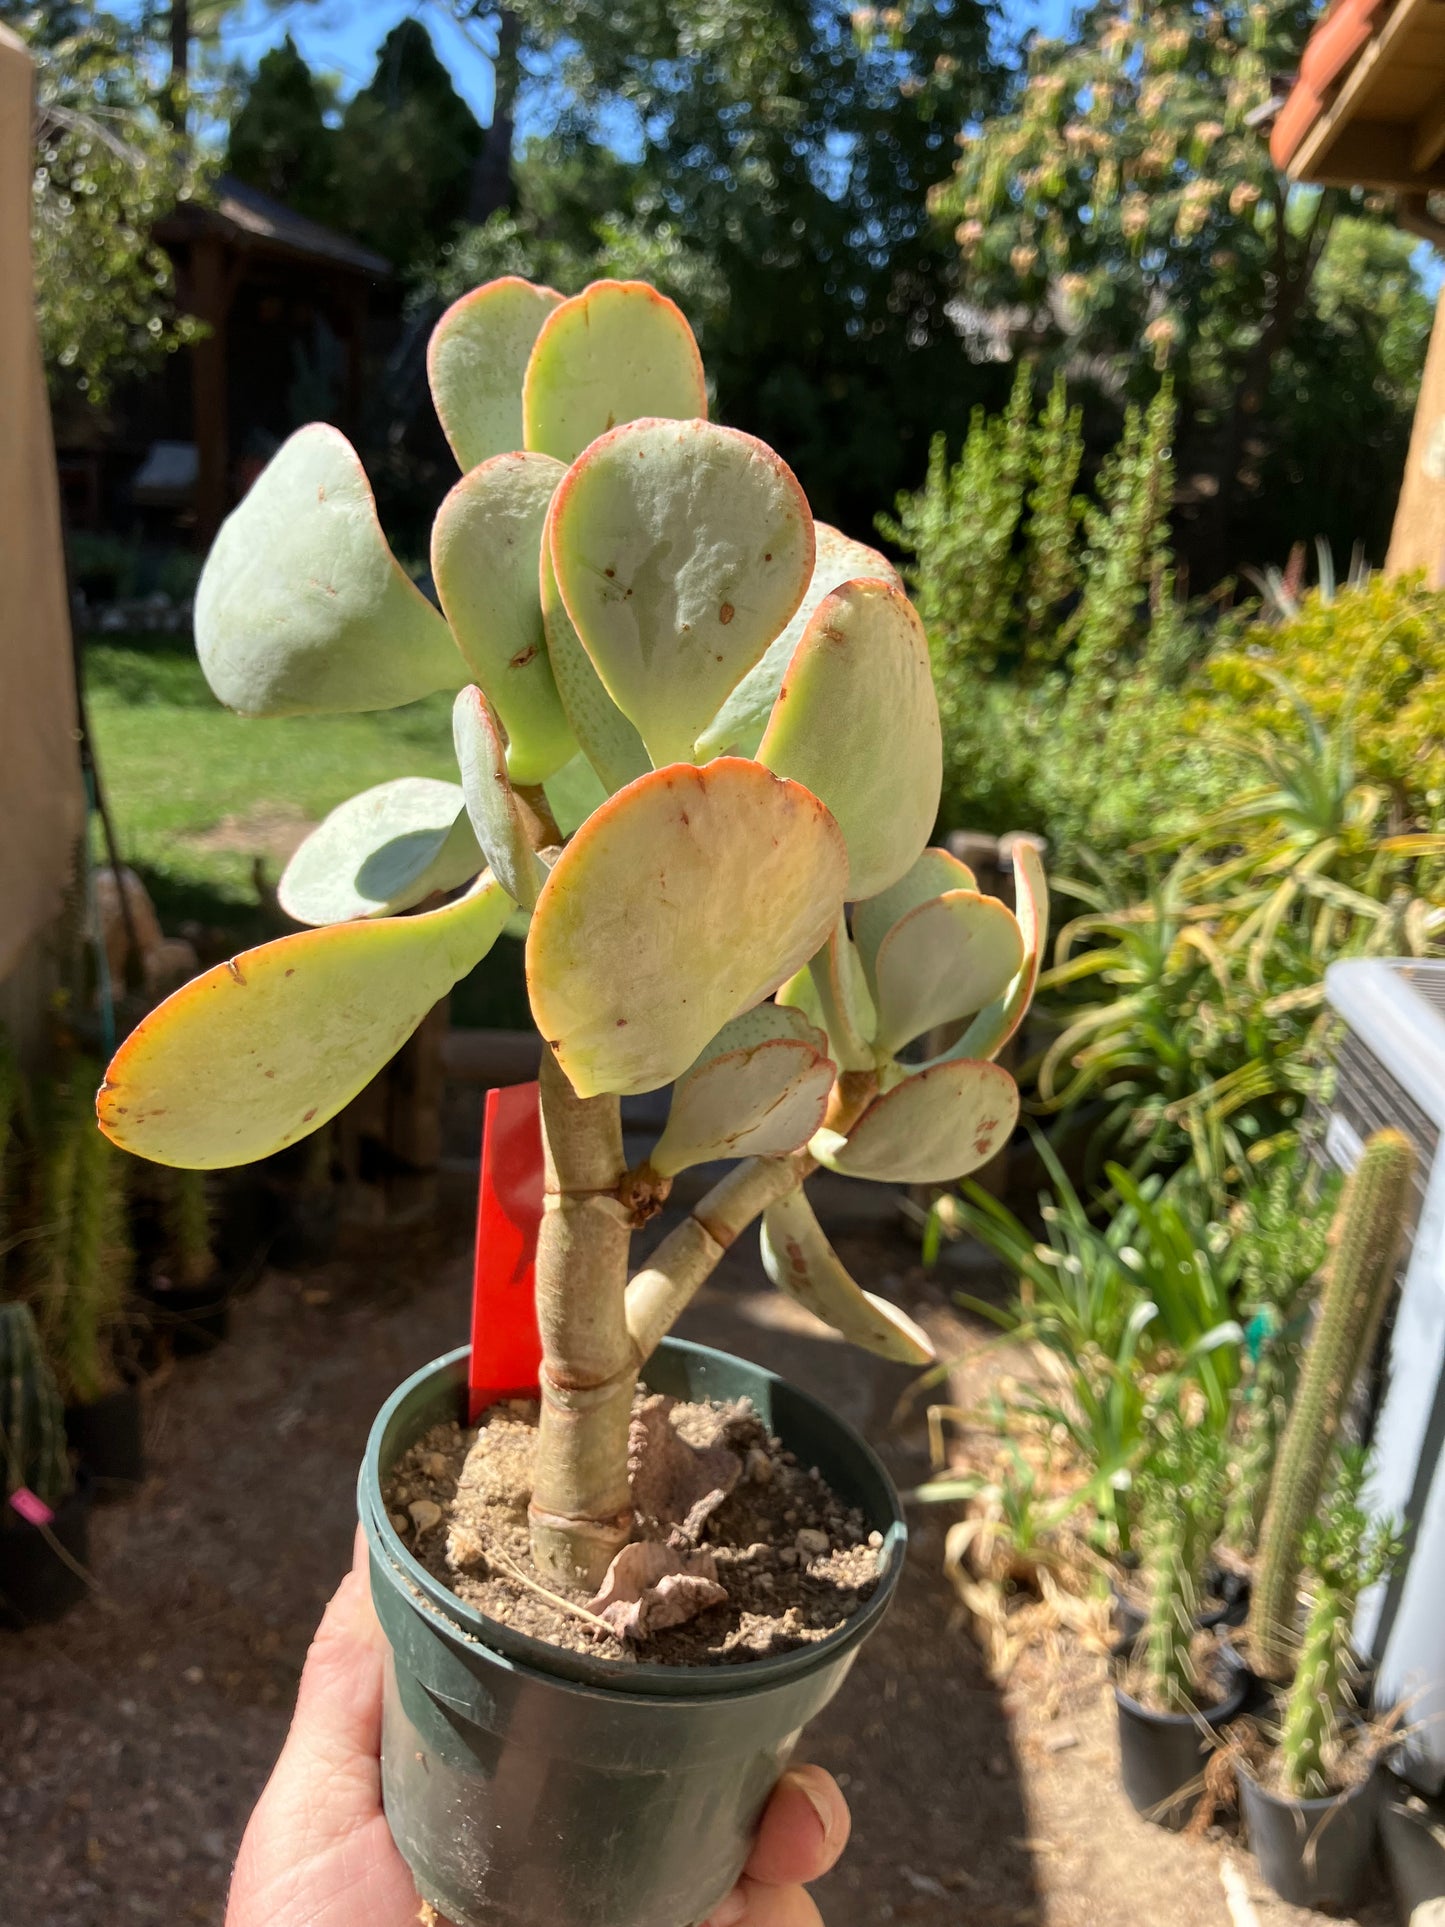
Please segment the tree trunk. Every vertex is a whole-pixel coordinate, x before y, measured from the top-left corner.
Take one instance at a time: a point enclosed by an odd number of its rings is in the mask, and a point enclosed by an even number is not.
[[[516,98],[520,77],[521,22],[515,10],[504,6],[498,11],[497,52],[494,61],[494,107],[491,123],[485,131],[483,145],[472,168],[468,212],[469,219],[479,224],[498,210],[514,208],[516,196],[512,175],[512,155]]]

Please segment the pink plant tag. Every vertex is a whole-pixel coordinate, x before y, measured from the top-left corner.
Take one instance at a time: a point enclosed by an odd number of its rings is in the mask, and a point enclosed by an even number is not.
[[[51,1508],[28,1488],[21,1486],[10,1494],[9,1503],[18,1515],[33,1526],[44,1527],[51,1524],[55,1516]]]

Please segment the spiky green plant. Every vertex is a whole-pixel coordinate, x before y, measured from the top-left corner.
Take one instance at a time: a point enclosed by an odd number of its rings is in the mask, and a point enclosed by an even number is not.
[[[1328,1231],[1338,1193],[1338,1179],[1333,1173],[1312,1192],[1310,1178],[1297,1155],[1277,1158],[1269,1172],[1248,1190],[1239,1205],[1233,1227],[1239,1260],[1242,1314],[1246,1319],[1247,1376],[1240,1390],[1235,1418],[1235,1449],[1224,1537],[1230,1546],[1247,1555],[1255,1551],[1271,1474],[1299,1370],[1302,1327],[1313,1285],[1326,1257]]]
[[[161,1213],[168,1264],[175,1283],[191,1287],[203,1283],[213,1274],[214,1262],[212,1212],[204,1171],[174,1168],[164,1171],[165,1182],[161,1198]]]
[[[1321,1798],[1335,1791],[1339,1782],[1331,1769],[1338,1749],[1339,1721],[1355,1666],[1351,1637],[1359,1594],[1386,1575],[1402,1554],[1402,1538],[1392,1521],[1372,1521],[1361,1502],[1366,1473],[1366,1453],[1355,1448],[1342,1454],[1336,1481],[1319,1518],[1311,1522],[1303,1542],[1310,1605],[1301,1650],[1286,1701],[1280,1739],[1281,1772],[1286,1790],[1297,1798]]]
[[[1220,1432],[1211,1425],[1189,1427],[1176,1418],[1164,1425],[1139,1484],[1149,1606],[1139,1648],[1149,1699],[1158,1710],[1184,1713],[1198,1704],[1198,1687],[1192,1650],[1206,1564],[1222,1520],[1225,1483],[1224,1444]]]
[[[72,1481],[66,1446],[63,1402],[30,1307],[17,1302],[0,1303],[0,1457],[3,1461],[4,1497],[24,1486],[53,1509],[69,1494]]]
[[[361,464],[337,431],[319,424],[293,435],[222,529],[195,603],[198,652],[213,691],[236,710],[267,715],[384,708],[450,688],[460,785],[401,778],[340,806],[299,849],[279,887],[287,912],[315,928],[241,955],[178,992],[125,1042],[99,1095],[102,1126],[123,1147],[172,1166],[222,1167],[268,1155],[324,1124],[368,1082],[439,999],[487,953],[517,908],[527,914],[527,987],[539,1032],[547,1197],[537,1259],[543,1409],[531,1514],[534,1562],[554,1583],[595,1585],[632,1529],[626,1437],[638,1369],[742,1228],[762,1213],[764,1259],[775,1281],[859,1343],[908,1361],[931,1355],[921,1332],[854,1284],[829,1246],[800,1188],[816,1165],[887,1182],[946,1180],[984,1163],[1013,1129],[1019,1097],[994,1058],[1028,1007],[1044,936],[1045,890],[1035,859],[1021,858],[1018,916],[980,894],[964,865],[926,844],[938,806],[943,752],[924,633],[885,558],[815,522],[781,458],[749,436],[708,423],[701,359],[680,311],[642,283],[600,282],[571,300],[511,278],[466,295],[437,324],[428,364],[439,416],[464,473],[436,517],[431,557],[440,613],[407,580],[385,544]],[[684,1168],[724,1155],[743,1159],[627,1283],[629,1240]],[[668,1124],[646,1161],[625,1168],[618,1098],[675,1083]],[[962,1042],[926,1065],[899,1061],[903,1047],[934,1025],[969,1016]],[[453,900],[411,917],[397,913],[458,888]]]
[[[33,1293],[39,1310],[40,1326],[64,1395],[75,1403],[93,1401],[115,1386],[114,1338],[123,1318],[133,1264],[127,1228],[124,1159],[96,1128],[90,1096],[98,1067],[81,1063],[47,1091],[41,1132],[37,1222],[32,1247]]]
[[[1333,1246],[1316,1324],[1278,1456],[1265,1515],[1249,1623],[1250,1644],[1257,1664],[1269,1677],[1286,1677],[1294,1644],[1297,1591],[1305,1530],[1316,1515],[1347,1400],[1369,1353],[1392,1284],[1404,1228],[1415,1155],[1409,1140],[1397,1131],[1384,1130],[1369,1138],[1346,1187],[1331,1233]]]

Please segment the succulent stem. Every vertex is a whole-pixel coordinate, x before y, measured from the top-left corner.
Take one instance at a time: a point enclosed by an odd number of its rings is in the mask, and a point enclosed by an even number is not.
[[[537,1245],[536,1300],[543,1347],[540,1433],[530,1518],[533,1559],[542,1575],[563,1586],[595,1588],[632,1529],[626,1446],[638,1363],[627,1327],[625,1303],[630,1216],[617,1194],[625,1172],[618,1097],[578,1098],[550,1051],[544,1045],[539,1079],[545,1166],[544,1212]]]

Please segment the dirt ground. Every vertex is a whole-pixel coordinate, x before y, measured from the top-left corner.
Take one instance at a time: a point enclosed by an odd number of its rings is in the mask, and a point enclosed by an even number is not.
[[[221,1924],[229,1868],[246,1817],[280,1744],[310,1633],[350,1554],[356,1469],[374,1410],[402,1377],[464,1336],[469,1266],[463,1224],[433,1258],[342,1260],[302,1276],[269,1271],[237,1308],[231,1342],[209,1358],[180,1363],[149,1401],[152,1478],[138,1498],[98,1513],[94,1523],[95,1596],[59,1626],[0,1638],[0,1922],[5,1927],[120,1927],[124,1922]],[[1135,1818],[1117,1786],[1111,1708],[1101,1662],[1087,1657],[998,1691],[990,1684],[939,1569],[943,1516],[921,1514],[899,1600],[836,1703],[806,1735],[806,1751],[837,1774],[854,1806],[854,1840],[840,1868],[816,1891],[828,1927],[1135,1927],[1297,1927],[1316,1918],[1270,1903],[1236,1843],[1177,1839]],[[915,1485],[926,1471],[921,1422],[894,1418],[910,1374],[855,1354],[773,1293],[746,1238],[687,1316],[684,1333],[756,1358],[823,1396],[881,1446],[901,1486]],[[901,1234],[856,1224],[833,1229],[840,1254],[866,1283],[967,1342]],[[1254,1898],[1254,1918],[1226,1898],[1226,1882]]]

